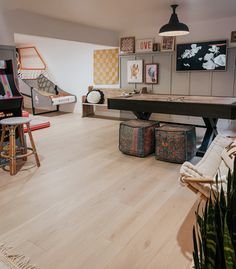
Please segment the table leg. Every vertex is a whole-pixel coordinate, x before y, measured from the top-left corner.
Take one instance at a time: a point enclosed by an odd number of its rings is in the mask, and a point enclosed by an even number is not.
[[[203,120],[206,126],[206,130],[200,147],[199,148],[196,155],[202,157],[205,153],[207,149],[218,133],[217,129],[217,125],[218,119],[216,118],[203,118]]]
[[[150,117],[152,113],[150,112],[141,112],[133,111],[134,115],[139,119],[145,120],[149,120]]]

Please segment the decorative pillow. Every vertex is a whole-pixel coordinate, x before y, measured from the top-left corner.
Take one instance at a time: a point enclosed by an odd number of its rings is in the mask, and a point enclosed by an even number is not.
[[[101,90],[95,89],[91,90],[93,91],[88,92],[87,97],[86,95],[86,100],[88,103],[97,104],[103,104],[104,102],[104,94]]]
[[[222,152],[221,157],[227,167],[232,171],[233,171],[234,164],[234,160],[236,155],[236,141],[234,141],[231,143],[226,147],[224,149]]]

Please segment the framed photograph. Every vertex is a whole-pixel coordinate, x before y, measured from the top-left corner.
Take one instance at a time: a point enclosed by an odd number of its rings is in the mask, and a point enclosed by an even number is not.
[[[135,51],[135,37],[124,37],[120,39],[120,52],[124,54],[127,53],[134,53]]]
[[[153,51],[160,51],[160,43],[153,43]]]
[[[191,43],[185,44],[178,44],[176,50],[176,71],[191,71],[196,70],[215,71],[219,70],[220,71],[225,71],[227,62],[227,40],[218,40],[220,41],[198,42]]]
[[[232,31],[231,34],[231,43],[236,43],[236,31]]]
[[[153,39],[151,38],[147,39],[138,39],[136,40],[135,51],[138,52],[152,52],[153,44]]]
[[[128,83],[142,83],[143,81],[143,60],[134,60],[132,61],[127,61],[127,79]]]
[[[148,84],[157,84],[158,82],[158,64],[146,64],[145,67],[145,83]]]
[[[174,51],[175,45],[175,37],[169,36],[164,36],[162,37],[161,46],[161,51]]]

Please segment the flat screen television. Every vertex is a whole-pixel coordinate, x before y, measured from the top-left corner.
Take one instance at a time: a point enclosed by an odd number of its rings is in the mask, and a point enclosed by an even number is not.
[[[221,40],[219,41],[199,42],[195,42],[184,44],[177,44],[176,51],[176,71],[189,71],[198,70],[213,71],[217,70],[226,71],[227,55],[227,40]]]

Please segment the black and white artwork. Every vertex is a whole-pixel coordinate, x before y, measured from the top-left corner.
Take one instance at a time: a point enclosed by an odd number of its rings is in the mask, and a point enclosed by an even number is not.
[[[176,60],[176,70],[179,71],[203,70],[210,70],[208,71],[217,70],[226,70],[226,62],[227,40],[222,40],[220,41],[216,41],[196,43],[180,44],[177,45],[176,54],[177,59]]]

